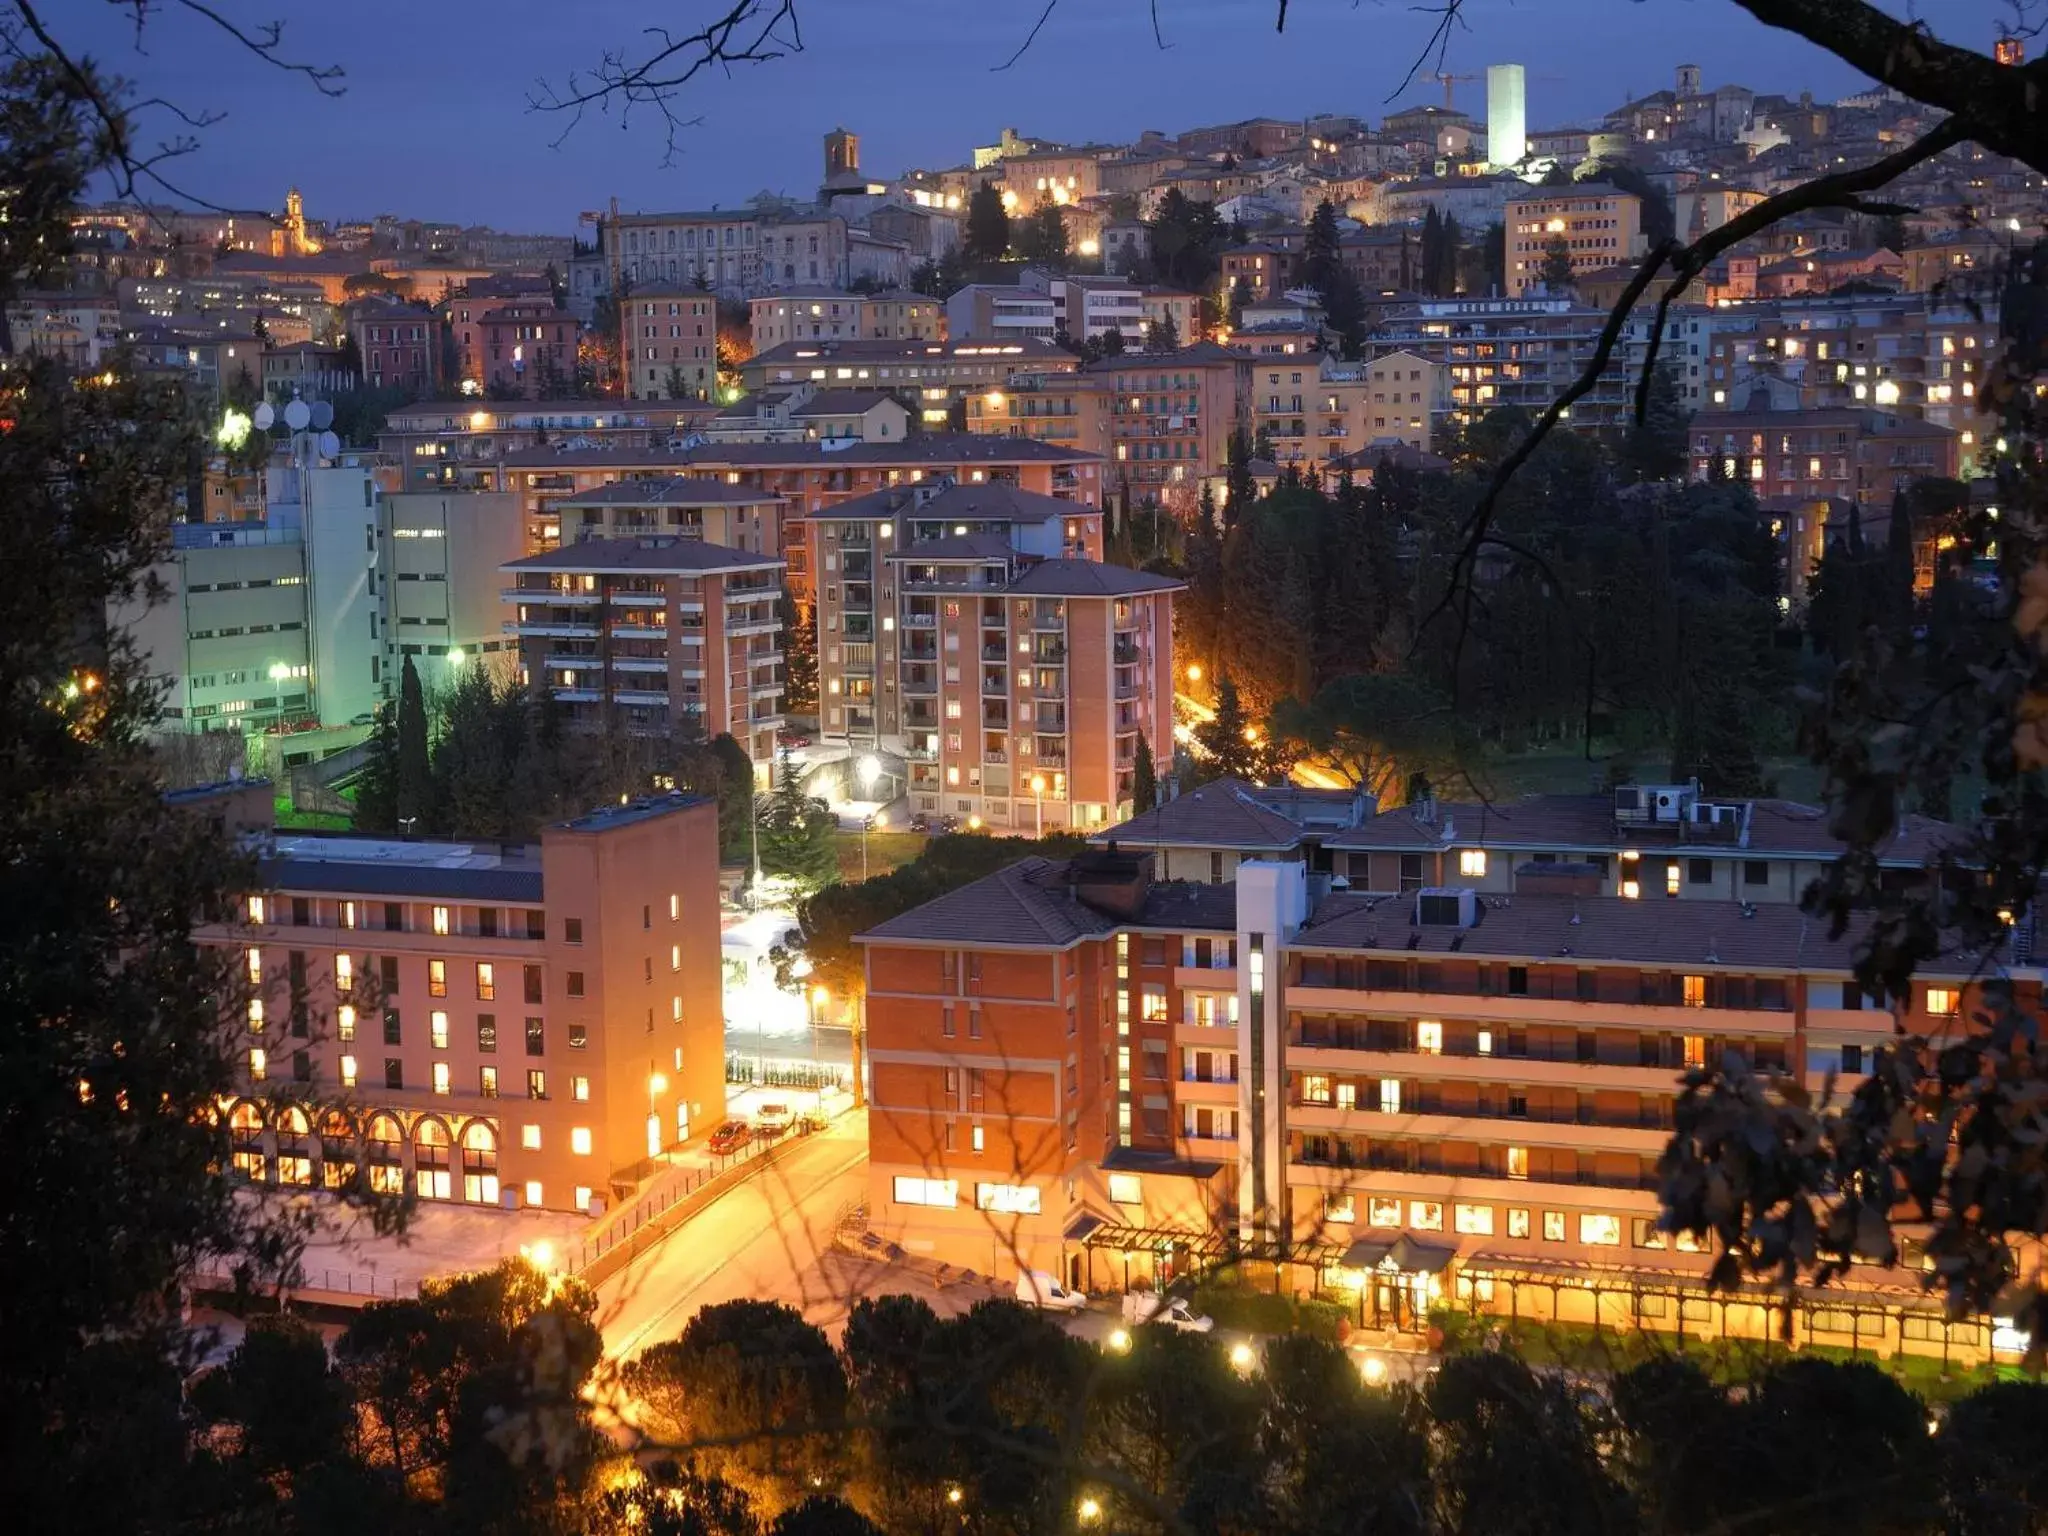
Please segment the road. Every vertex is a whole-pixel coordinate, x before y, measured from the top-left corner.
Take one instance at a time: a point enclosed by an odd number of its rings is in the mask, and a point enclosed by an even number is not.
[[[742,1179],[642,1259],[599,1287],[597,1316],[611,1357],[627,1359],[654,1343],[674,1338],[701,1306],[745,1297],[786,1301],[807,1311],[830,1310],[835,1299],[820,1263],[846,1210],[865,1196],[867,1130],[864,1110],[841,1116],[831,1127],[789,1147],[775,1163]]]

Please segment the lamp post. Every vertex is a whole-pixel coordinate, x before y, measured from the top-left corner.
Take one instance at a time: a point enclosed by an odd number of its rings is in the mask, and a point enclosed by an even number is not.
[[[668,1084],[666,1077],[659,1070],[651,1072],[647,1080],[649,1106],[647,1128],[648,1157],[651,1161],[662,1156],[663,1138],[657,1100],[658,1095],[666,1091]]]
[[[820,1037],[821,1013],[829,1003],[830,993],[826,987],[819,985],[809,991],[811,1032],[814,1064],[819,1068],[822,1077],[822,1050]]]
[[[1046,785],[1043,775],[1034,775],[1030,781],[1034,802],[1034,838],[1043,839],[1042,814],[1043,796]]]

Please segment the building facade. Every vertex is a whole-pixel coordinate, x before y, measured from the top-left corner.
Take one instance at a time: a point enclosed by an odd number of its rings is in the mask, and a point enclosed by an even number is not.
[[[1589,184],[1582,189],[1541,187],[1534,195],[1510,197],[1504,207],[1507,297],[1520,298],[1537,282],[1548,251],[1556,241],[1564,241],[1575,275],[1640,257],[1642,242],[1640,198],[1612,186]]]
[[[782,562],[690,538],[660,532],[627,538],[587,539],[506,563],[511,630],[520,643],[520,683],[549,689],[571,729],[667,736],[691,720],[709,737],[730,733],[765,777],[783,717]]]
[[[204,939],[242,954],[252,992],[242,1088],[227,1106],[235,1171],[254,1182],[307,1189],[355,1187],[442,1204],[596,1212],[653,1157],[706,1132],[724,1117],[724,1034],[718,953],[716,804],[677,796],[602,809],[544,830],[538,845],[515,847],[301,835],[267,837],[261,845],[260,888],[237,923],[202,930]]]
[[[788,342],[803,340],[945,340],[947,306],[937,298],[902,290],[867,294],[827,288],[798,288],[750,300],[753,351],[758,353]]]
[[[652,286],[632,292],[624,302],[624,360],[629,398],[706,402],[715,398],[717,387],[717,302],[699,289]]]

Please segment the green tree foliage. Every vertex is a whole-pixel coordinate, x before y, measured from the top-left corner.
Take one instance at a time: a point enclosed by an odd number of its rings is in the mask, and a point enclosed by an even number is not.
[[[1451,297],[1457,292],[1462,236],[1455,216],[1441,215],[1432,207],[1426,212],[1419,244],[1417,287],[1424,294],[1437,297]]]
[[[394,835],[398,830],[397,816],[398,748],[397,709],[387,702],[378,708],[371,732],[366,742],[366,759],[356,781],[355,829],[367,834]]]
[[[1141,732],[1138,737],[1134,759],[1131,801],[1134,814],[1141,814],[1154,808],[1158,802],[1158,788],[1155,762],[1147,737]]]
[[[1538,280],[1551,294],[1564,293],[1574,285],[1574,271],[1571,251],[1567,239],[1561,234],[1552,237],[1544,247],[1537,275]]]
[[[1199,770],[1203,777],[1231,777],[1256,784],[1283,779],[1289,762],[1278,751],[1270,732],[1257,723],[1242,703],[1235,681],[1226,671],[1217,681],[1212,717],[1194,728]]]
[[[1327,326],[1338,337],[1345,355],[1355,355],[1362,343],[1366,321],[1363,299],[1355,277],[1342,261],[1336,206],[1326,199],[1320,203],[1310,221],[1304,242],[1302,272],[1307,285],[1314,288],[1323,302]]]
[[[1080,838],[1056,832],[1036,840],[993,837],[985,834],[952,833],[932,837],[919,857],[908,864],[867,880],[828,885],[798,902],[796,935],[773,952],[779,982],[787,988],[797,985],[797,961],[808,962],[811,984],[823,984],[838,996],[857,996],[865,990],[864,964],[854,937],[882,922],[1031,855],[1057,859],[1069,857],[1082,846]]]
[[[1673,481],[1683,479],[1688,465],[1687,435],[1691,417],[1682,400],[1675,363],[1662,362],[1652,371],[1642,422],[1631,420],[1625,429],[1618,456],[1621,467],[1628,476],[1638,482]]]
[[[1210,288],[1220,267],[1221,253],[1229,243],[1228,227],[1217,215],[1214,204],[1189,199],[1175,187],[1164,193],[1149,224],[1148,250],[1153,278],[1181,290],[1200,292]]]
[[[1148,326],[1145,339],[1146,345],[1145,350],[1152,352],[1172,352],[1180,349],[1182,341],[1177,325],[1169,310],[1162,313],[1160,319]]]
[[[1643,170],[1632,162],[1611,160],[1602,162],[1587,180],[1603,182],[1637,196],[1641,202],[1640,219],[1643,232],[1652,247],[1664,240],[1686,234],[1675,229],[1675,217],[1671,199]]]
[[[759,813],[758,838],[762,872],[794,881],[800,888],[814,891],[837,878],[836,819],[824,801],[804,794],[800,775],[789,749],[785,747],[778,758],[774,785]]]
[[[427,832],[433,803],[428,723],[423,687],[412,655],[406,655],[403,661],[396,719],[397,742],[395,799],[398,830],[408,834]]]
[[[700,1467],[778,1509],[797,1502],[817,1480],[838,1475],[848,1386],[839,1359],[821,1332],[792,1307],[767,1301],[739,1300],[706,1307],[696,1314],[675,1341],[655,1345],[624,1369],[626,1391],[647,1407],[657,1442],[685,1450]]]
[[[1428,1440],[1423,1426],[1399,1397],[1366,1388],[1353,1358],[1334,1342],[1297,1333],[1267,1341],[1260,1366],[1266,1399],[1258,1430],[1259,1454],[1270,1471],[1273,1508],[1264,1529],[1278,1536],[1344,1536],[1363,1530],[1386,1536],[1424,1536],[1432,1504]]]
[[[1442,778],[1454,772],[1461,754],[1451,702],[1420,679],[1404,672],[1354,674],[1331,681],[1306,706],[1292,699],[1283,700],[1274,711],[1274,729],[1289,756],[1315,759],[1375,796],[1382,809],[1401,805],[1413,774]]]
[[[1602,1464],[1594,1439],[1604,1429],[1598,1409],[1581,1399],[1564,1376],[1534,1372],[1508,1352],[1486,1352],[1447,1359],[1424,1393],[1437,1447],[1434,1494],[1442,1531],[1470,1536],[1563,1536],[1571,1532],[1624,1532],[1633,1526],[1624,1492]]]
[[[778,619],[782,626],[785,655],[784,672],[784,706],[791,714],[814,715],[818,712],[818,666],[815,604],[799,605],[785,590],[777,604]]]
[[[986,262],[999,261],[1007,254],[1012,240],[1011,219],[1003,203],[999,189],[992,182],[984,181],[970,195],[964,232],[964,243],[967,254],[971,259]]]
[[[1062,209],[1049,198],[1044,198],[1021,223],[1015,234],[1018,255],[1027,262],[1061,271],[1066,270],[1069,260],[1068,237]]]
[[[2039,1529],[2048,1504],[2048,1386],[2038,1381],[2002,1381],[1973,1392],[1954,1405],[1943,1420],[1939,1437],[1948,1530],[1955,1536],[2024,1536]]]

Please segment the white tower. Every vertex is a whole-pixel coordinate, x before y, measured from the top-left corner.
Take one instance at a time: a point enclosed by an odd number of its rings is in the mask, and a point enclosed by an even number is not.
[[[1488,126],[1488,162],[1498,168],[1518,165],[1527,154],[1526,91],[1524,67],[1518,64],[1490,65],[1487,70]]]

